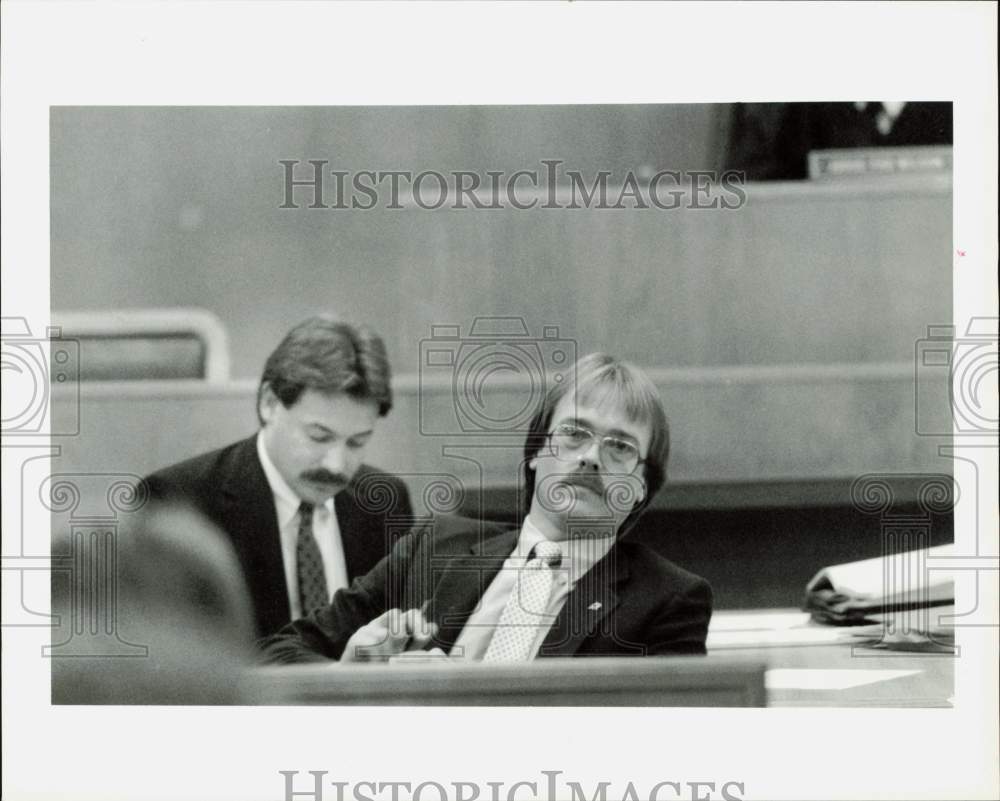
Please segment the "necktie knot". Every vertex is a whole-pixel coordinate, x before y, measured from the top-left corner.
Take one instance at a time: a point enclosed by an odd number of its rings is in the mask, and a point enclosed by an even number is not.
[[[539,560],[544,564],[550,567],[556,567],[560,564],[562,556],[561,548],[558,543],[545,540],[536,544],[531,553],[529,560],[535,559]]]
[[[314,505],[304,501],[300,503],[299,512],[301,522],[310,521],[314,510]]]

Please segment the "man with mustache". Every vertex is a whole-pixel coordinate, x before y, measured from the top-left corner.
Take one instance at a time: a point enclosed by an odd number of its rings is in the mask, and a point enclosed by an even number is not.
[[[390,371],[383,341],[366,327],[356,327],[324,315],[307,319],[290,331],[267,360],[257,392],[258,434],[244,440],[162,470],[146,479],[153,501],[181,501],[194,506],[227,533],[239,560],[253,604],[258,637],[271,634],[289,622],[327,605],[333,593],[367,572],[388,553],[394,541],[387,517],[409,518],[412,514],[406,484],[363,463],[364,453],[380,419],[392,409]]]
[[[575,364],[575,380],[553,384],[532,422],[524,450],[524,486],[529,512],[520,528],[463,519],[440,519],[405,536],[375,569],[335,595],[329,607],[294,622],[262,643],[267,662],[382,661],[406,651],[421,650],[452,658],[514,663],[549,656],[704,654],[712,600],[709,584],[641,545],[622,538],[664,483],[670,432],[656,387],[638,368],[603,354],[590,354]]]

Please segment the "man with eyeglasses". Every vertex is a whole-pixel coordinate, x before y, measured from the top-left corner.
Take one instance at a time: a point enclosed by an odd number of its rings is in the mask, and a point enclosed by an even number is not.
[[[708,583],[637,543],[621,539],[664,484],[670,433],[662,404],[654,384],[636,367],[603,354],[590,354],[575,364],[575,380],[552,385],[533,421],[525,443],[523,469],[528,512],[520,528],[458,518],[440,519],[402,539],[388,556],[368,574],[336,594],[328,607],[295,622],[262,643],[268,662],[383,661],[406,651],[420,650],[455,659],[491,662],[520,662],[547,656],[703,654],[713,598]]]

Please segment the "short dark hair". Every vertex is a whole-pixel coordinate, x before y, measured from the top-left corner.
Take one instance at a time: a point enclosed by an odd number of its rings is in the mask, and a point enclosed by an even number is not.
[[[269,387],[286,408],[293,406],[306,388],[324,393],[342,393],[357,400],[377,403],[379,416],[385,416],[392,408],[391,377],[384,341],[367,327],[348,324],[330,315],[318,315],[309,318],[292,328],[266,361],[257,394],[257,412],[260,420],[260,403],[265,387]]]
[[[553,383],[544,397],[540,408],[531,422],[524,449],[525,513],[530,507],[535,489],[535,471],[529,464],[545,444],[555,409],[564,397],[575,391],[579,402],[592,402],[599,404],[609,398],[621,403],[625,413],[631,420],[649,424],[652,428],[649,449],[644,461],[646,490],[645,494],[620,527],[619,532],[623,533],[631,527],[666,482],[670,441],[669,426],[660,396],[655,386],[639,367],[604,353],[592,353],[581,358],[573,368],[573,380]]]

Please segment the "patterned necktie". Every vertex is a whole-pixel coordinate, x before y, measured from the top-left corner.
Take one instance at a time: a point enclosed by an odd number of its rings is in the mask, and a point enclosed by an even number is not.
[[[536,545],[523,568],[519,570],[512,590],[483,659],[484,662],[514,662],[525,661],[531,658],[531,651],[540,627],[548,628],[551,622],[546,612],[553,584],[553,566],[557,566],[561,559],[561,549],[557,542],[542,541]]]
[[[296,552],[299,593],[302,615],[306,616],[315,610],[326,606],[329,602],[329,598],[321,553],[314,537],[312,522],[314,505],[304,502],[299,506],[299,527]]]

